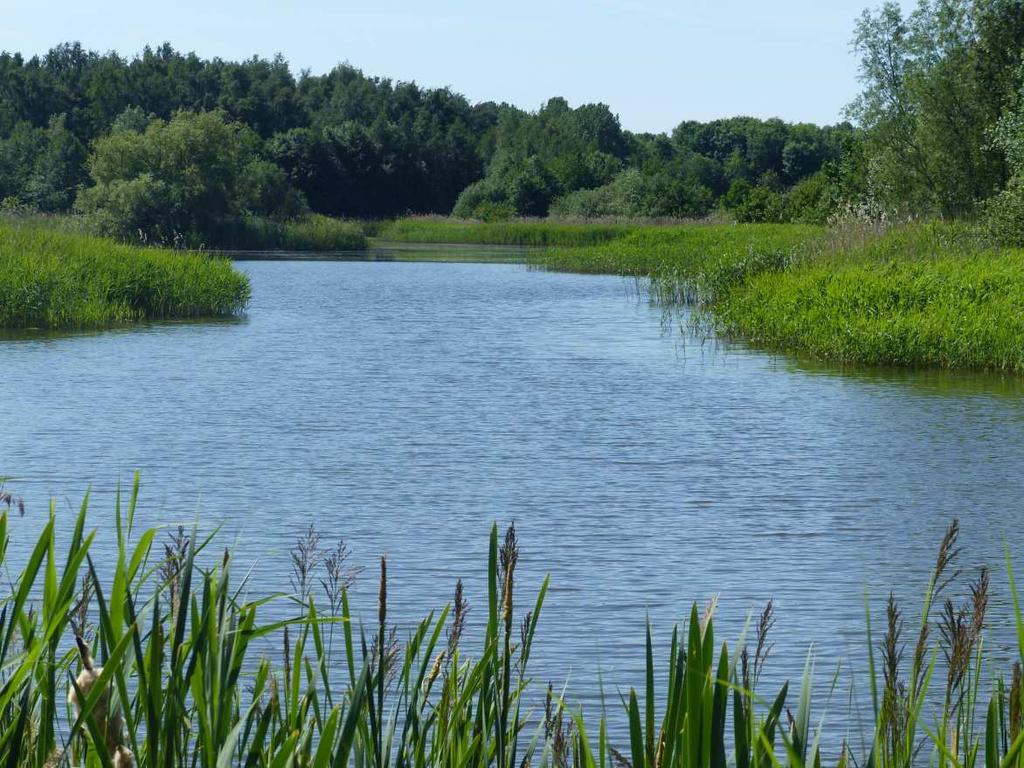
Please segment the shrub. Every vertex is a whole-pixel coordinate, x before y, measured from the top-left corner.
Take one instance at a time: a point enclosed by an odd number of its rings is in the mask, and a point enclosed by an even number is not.
[[[77,209],[93,218],[103,233],[125,239],[139,238],[147,242],[169,243],[184,239],[213,240],[223,222],[252,214],[284,218],[299,214],[304,207],[298,194],[290,188],[281,169],[257,158],[259,139],[253,131],[241,123],[228,122],[220,112],[193,113],[177,112],[170,121],[152,120],[143,132],[131,129],[116,131],[98,140],[87,165],[96,185],[79,193]]]

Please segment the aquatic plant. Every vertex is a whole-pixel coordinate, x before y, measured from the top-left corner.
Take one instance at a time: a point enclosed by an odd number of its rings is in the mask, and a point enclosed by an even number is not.
[[[246,306],[250,293],[249,280],[227,261],[202,254],[121,245],[107,239],[43,227],[30,222],[20,222],[0,221],[0,329],[74,329],[101,328],[139,321],[237,315]]]
[[[686,623],[673,629],[665,666],[658,670],[650,627],[640,647],[646,658],[644,680],[622,694],[622,715],[603,713],[595,720],[548,685],[541,713],[528,706],[535,689],[528,669],[548,584],[545,579],[524,614],[518,606],[519,541],[514,526],[502,538],[493,526],[488,546],[485,620],[478,646],[467,635],[467,606],[460,581],[450,604],[416,624],[401,643],[390,616],[387,560],[380,560],[376,622],[361,629],[350,611],[348,591],[354,573],[344,565],[344,545],[324,549],[315,530],[304,534],[293,551],[297,580],[291,592],[249,597],[251,586],[234,579],[231,552],[214,553],[214,535],[178,529],[161,545],[159,529],[136,531],[138,477],[125,501],[119,492],[111,528],[117,544],[108,566],[92,558],[98,532],[86,530],[87,495],[59,553],[54,509],[0,601],[0,756],[5,766],[222,768],[226,766],[396,768],[419,766],[598,768],[816,768],[823,763],[824,716],[812,721],[813,657],[809,655],[792,704],[788,682],[764,700],[757,690],[770,649],[774,607],[769,603],[756,622],[752,642],[716,643],[713,600],[702,613],[694,603]],[[956,576],[959,527],[954,523],[943,540],[928,587],[912,654],[905,654],[902,610],[890,596],[879,674],[868,615],[869,682],[875,718],[861,750],[844,742],[833,764],[907,768],[926,761],[941,768],[1020,768],[1024,742],[1020,662],[1014,663],[1009,685],[998,679],[986,701],[983,645],[989,590],[987,570],[978,571],[967,601],[957,606],[950,594]],[[8,511],[0,512],[0,560],[10,570]],[[1009,573],[1022,655],[1024,628],[1010,568]],[[333,571],[336,603],[320,608]],[[342,640],[336,655],[328,634],[337,627]],[[932,687],[942,674],[946,680],[936,703]],[[275,645],[281,650],[277,664],[264,654]]]
[[[368,247],[361,223],[314,214],[309,214],[299,218],[283,221],[252,217],[241,219],[221,221],[202,238],[190,238],[189,246],[229,250],[337,251],[344,250],[364,250]]]
[[[603,223],[562,221],[551,219],[521,219],[499,222],[484,222],[442,217],[421,216],[403,218],[370,226],[369,233],[383,240],[409,242],[438,243],[464,243],[539,246],[570,245],[590,245],[610,241],[634,231],[638,225],[627,223]]]
[[[759,273],[724,294],[714,309],[720,331],[772,349],[795,352],[842,363],[998,370],[1018,373],[1024,370],[1024,250],[986,248],[969,229],[940,225],[919,225],[895,230],[856,248],[822,251],[785,269]]]

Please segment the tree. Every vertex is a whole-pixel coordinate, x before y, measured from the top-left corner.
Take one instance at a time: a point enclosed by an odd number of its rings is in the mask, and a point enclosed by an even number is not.
[[[178,112],[168,121],[154,119],[142,133],[130,130],[117,131],[97,141],[87,164],[95,185],[79,193],[77,204],[80,210],[93,216],[103,230],[122,237],[140,234],[150,241],[169,242],[186,235],[208,236],[229,220],[249,214],[288,215],[297,209],[297,198],[287,185],[282,171],[258,160],[259,137],[244,124],[228,121],[222,112],[191,113]]]
[[[854,46],[861,55],[861,77],[865,90],[848,110],[865,130],[869,177],[867,186],[876,199],[872,203],[891,210],[951,216],[969,214],[979,201],[994,194],[1006,180],[1005,158],[989,139],[1007,97],[1007,63],[1019,60],[1024,38],[1024,8],[1019,0],[922,0],[917,9],[905,17],[897,4],[887,3],[875,13],[865,11],[856,27]]]
[[[65,117],[59,115],[52,118],[46,128],[36,128],[25,122],[18,123],[8,138],[0,141],[0,201],[9,199],[11,204],[27,206],[45,212],[65,211],[73,200],[80,184],[84,182],[83,163],[86,151],[67,127]]]

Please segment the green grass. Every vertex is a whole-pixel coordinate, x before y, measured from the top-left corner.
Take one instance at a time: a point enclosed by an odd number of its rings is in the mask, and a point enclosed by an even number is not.
[[[713,308],[722,331],[770,348],[798,353],[834,362],[1024,372],[1024,250],[989,250],[979,244],[970,229],[940,225],[920,225],[894,231],[860,246],[824,250],[784,270],[760,273],[729,291]]]
[[[229,250],[335,251],[348,250],[366,250],[367,242],[361,223],[312,214],[293,221],[277,221],[253,218],[223,223],[217,232],[212,235],[209,242],[200,243],[206,247]]]
[[[620,238],[594,247],[580,248],[552,248],[531,257],[531,264],[551,270],[657,278],[664,282],[678,280],[681,284],[701,281],[722,270],[747,271],[754,267],[745,265],[752,260],[783,263],[794,257],[823,235],[825,229],[809,225],[777,224],[755,224],[733,225],[712,224],[669,227],[636,227]]]
[[[33,222],[0,221],[0,329],[94,329],[141,321],[226,316],[242,312],[251,294],[247,277],[235,270],[229,262],[206,255],[153,248],[122,245],[100,237],[56,229]]]
[[[52,507],[35,542],[21,542],[20,567],[11,563],[8,514],[17,513],[21,499],[0,488],[0,561],[8,575],[0,596],[0,761],[11,768],[123,768],[127,750],[137,768],[286,768],[299,765],[314,768],[612,768],[805,768],[856,765],[903,768],[924,764],[948,768],[1021,768],[1024,743],[1020,662],[1004,682],[982,652],[989,595],[988,571],[969,581],[959,576],[957,523],[945,535],[920,609],[904,637],[903,608],[890,598],[882,638],[863,626],[869,666],[849,682],[870,697],[871,715],[862,735],[853,709],[824,717],[827,702],[814,702],[813,656],[786,684],[762,697],[757,690],[772,640],[770,603],[746,640],[730,645],[715,636],[714,601],[701,613],[695,603],[664,649],[655,646],[650,631],[635,645],[646,661],[643,677],[601,708],[584,713],[549,689],[545,707],[533,708],[542,691],[529,672],[549,581],[527,598],[515,568],[521,554],[514,527],[501,539],[495,526],[480,554],[487,586],[476,637],[470,637],[460,582],[452,602],[398,635],[387,608],[395,588],[381,559],[376,616],[364,625],[349,610],[351,575],[341,548],[322,549],[313,529],[296,544],[292,589],[263,595],[234,574],[232,554],[198,531],[135,530],[138,476],[129,497],[119,502],[103,534],[87,529],[88,496],[60,536]],[[844,744],[841,754],[823,755],[819,745],[830,727]],[[1024,630],[1011,568],[1009,577],[1022,655]],[[108,537],[100,564],[91,558],[101,536]]]
[[[652,297],[664,304],[688,303],[697,307],[696,319],[709,323],[718,333],[768,348],[832,362],[870,365],[1024,372],[1024,250],[990,248],[977,228],[960,224],[927,223],[902,226],[884,233],[868,227],[825,228],[805,225],[715,225],[640,229],[612,241],[592,247],[551,248],[530,256],[532,264],[546,269],[624,275],[647,279]]]
[[[568,222],[546,219],[525,219],[502,222],[480,222],[438,217],[410,217],[371,225],[369,233],[383,240],[405,242],[486,244],[536,246],[571,245],[591,245],[615,239],[636,229],[636,225]]]

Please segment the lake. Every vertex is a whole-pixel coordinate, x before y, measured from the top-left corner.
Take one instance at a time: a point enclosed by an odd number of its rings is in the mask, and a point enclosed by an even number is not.
[[[520,264],[363,261],[251,261],[237,263],[252,278],[253,302],[245,319],[228,322],[163,324],[95,334],[19,338],[0,342],[0,474],[12,476],[5,488],[25,497],[28,514],[11,525],[15,559],[42,525],[50,496],[66,520],[91,484],[93,524],[106,529],[97,546],[101,559],[114,543],[108,524],[116,483],[143,474],[138,524],[224,525],[219,542],[235,545],[237,564],[253,567],[253,589],[288,589],[292,543],[312,521],[329,542],[340,536],[366,571],[355,587],[355,603],[372,622],[377,556],[389,556],[391,613],[405,625],[449,600],[456,578],[465,579],[473,625],[484,620],[487,537],[492,522],[515,522],[523,545],[518,600],[523,606],[546,573],[553,581],[536,643],[534,674],[593,709],[602,683],[613,707],[619,687],[642,683],[644,621],[649,615],[659,639],[698,602],[720,595],[718,637],[735,639],[748,616],[773,596],[778,617],[768,679],[799,678],[809,646],[815,644],[820,684],[827,684],[840,658],[863,663],[865,590],[879,610],[889,589],[915,602],[923,590],[941,536],[954,515],[962,519],[965,570],[987,561],[994,569],[993,653],[1004,656],[1013,639],[1008,635],[1004,546],[1019,554],[1024,538],[1019,506],[1024,486],[1024,388],[1010,378],[942,373],[838,371],[682,333],[686,323],[649,304],[629,279],[534,272]],[[849,674],[843,672],[833,709],[845,713]]]

